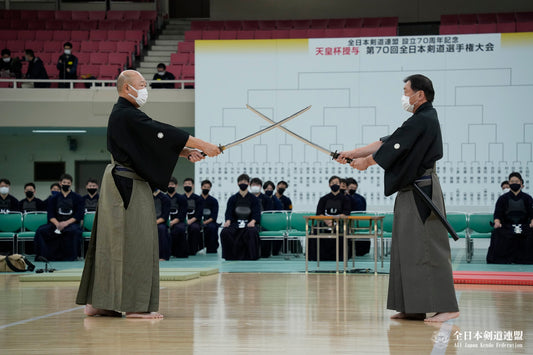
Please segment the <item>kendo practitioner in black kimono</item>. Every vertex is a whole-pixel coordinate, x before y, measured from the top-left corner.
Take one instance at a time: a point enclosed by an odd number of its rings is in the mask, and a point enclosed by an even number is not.
[[[356,192],[358,187],[357,181],[353,178],[347,178],[346,180],[347,188],[346,193],[349,198],[350,196],[351,206],[351,212],[357,211],[359,212],[366,211],[366,199],[361,195]],[[370,250],[370,240],[354,240],[355,246],[356,256],[362,256],[367,254]]]
[[[204,180],[201,184],[202,192],[201,196],[203,200],[203,204],[202,227],[206,249],[206,253],[216,253],[219,246],[218,237],[218,231],[219,225],[217,221],[219,209],[219,205],[217,199],[210,195],[212,184],[210,180]]]
[[[187,221],[185,226],[178,226],[178,230],[186,226],[187,239],[189,251],[189,255],[196,255],[196,253],[204,248],[201,232],[201,224],[203,212],[203,199],[194,193],[194,180],[191,178],[186,178],[183,183],[183,188],[185,192],[184,196],[187,201]],[[185,234],[185,230],[180,230],[179,233]]]
[[[256,260],[260,257],[259,238],[259,233],[258,228],[261,216],[261,209],[259,200],[252,194],[248,192],[248,188],[250,180],[248,174],[241,174],[237,180],[240,191],[228,199],[226,210],[224,227],[220,236],[222,248],[222,257],[226,260]]]
[[[176,192],[177,182],[177,178],[173,177],[169,181],[167,193],[170,199],[170,228],[171,250],[171,255],[180,258],[187,258],[189,255],[189,248],[186,235],[187,227],[186,223],[188,204],[185,196]]]
[[[390,317],[394,319],[414,319],[432,322],[443,322],[460,316],[453,281],[449,240],[447,230],[432,210],[428,207],[423,199],[413,191],[413,182],[418,185],[445,216],[444,202],[435,164],[443,155],[442,138],[436,110],[432,106],[434,91],[431,79],[419,74],[406,77],[402,101],[402,107],[413,114],[392,134],[366,146],[349,151],[341,152],[337,162],[346,162],[345,158],[353,159],[350,165],[359,170],[366,170],[370,165],[379,164],[385,171],[385,196],[397,193],[394,210],[388,299],[387,308],[400,312]],[[427,317],[426,313],[436,312],[433,316]]]
[[[49,223],[38,228],[34,237],[36,260],[41,256],[49,260],[60,261],[74,261],[78,257],[82,240],[82,229],[80,224],[84,216],[84,211],[83,200],[81,196],[71,190],[73,177],[68,174],[65,174],[60,177],[61,192],[50,199],[47,208],[48,219]]]
[[[250,184],[250,192],[259,199],[261,208],[261,212],[268,211],[281,210],[282,208],[281,202],[273,195],[273,183],[271,182],[272,186],[268,196],[262,193],[261,191],[263,183],[261,179],[256,177],[251,179]],[[261,258],[267,258],[271,256],[274,242],[278,242],[279,241],[265,240],[261,240],[260,243],[261,254]],[[276,248],[278,256],[280,249]]]
[[[126,70],[119,75],[116,85],[119,97],[109,117],[107,133],[107,145],[112,157],[111,163],[107,166],[101,181],[99,201],[76,303],[85,306],[85,314],[89,316],[120,316],[124,311],[127,318],[163,318],[159,311],[159,250],[155,210],[152,192],[156,187],[166,192],[169,180],[179,157],[184,157],[194,163],[204,158],[200,151],[211,157],[220,154],[220,149],[215,145],[191,136],[186,132],[170,125],[153,120],[140,109],[148,99],[147,82],[138,71]]]
[[[14,196],[10,194],[10,181],[3,177],[0,181],[0,213],[5,213],[11,211],[19,211],[18,206],[19,202]]]
[[[18,207],[18,211],[25,213],[39,211],[46,211],[47,207],[44,202],[35,196],[36,189],[34,183],[30,182],[25,184],[24,189],[25,194],[25,198],[19,201]]]
[[[351,205],[349,197],[340,192],[340,178],[337,176],[332,176],[329,180],[329,185],[331,192],[321,197],[318,203],[316,211],[316,216],[349,216]],[[336,260],[336,243],[334,239],[320,239],[320,261],[332,260]],[[317,260],[317,239],[309,239],[308,256],[308,260]],[[339,242],[339,260],[343,260],[343,245],[342,238]],[[330,220],[323,221],[327,225],[325,226],[331,227],[334,222]],[[351,257],[351,250],[350,248],[348,257]]]
[[[167,223],[169,219],[170,209],[170,198],[164,193],[157,189],[153,194],[154,196],[154,201],[156,217],[156,221],[158,233],[159,245],[159,256],[160,260],[169,260],[171,253],[171,247],[170,242],[169,231]]]
[[[506,264],[514,263],[519,264],[533,264],[533,198],[522,191],[523,185],[523,180],[521,174],[517,172],[514,172],[509,175],[509,181],[510,191],[500,196],[497,201],[494,214],[494,228],[491,235],[491,240],[486,259],[487,263]]]
[[[98,192],[98,183],[96,179],[95,179],[90,178],[87,182],[86,187],[87,194],[83,196],[84,202],[85,212],[95,212],[98,204],[99,195]]]

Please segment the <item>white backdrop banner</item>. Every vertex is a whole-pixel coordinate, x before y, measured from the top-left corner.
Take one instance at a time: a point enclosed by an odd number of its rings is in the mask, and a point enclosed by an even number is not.
[[[436,164],[449,210],[461,210],[468,205],[491,211],[500,192],[500,183],[512,171],[521,171],[528,188],[532,168],[533,116],[529,107],[533,94],[533,33],[473,35],[313,39],[196,41],[196,78],[195,135],[216,144],[226,144],[269,125],[245,107],[249,104],[276,122],[311,104],[312,109],[284,125],[290,130],[332,151],[340,151],[363,146],[391,133],[410,116],[400,105],[405,76],[420,73],[432,79],[436,94],[434,103],[439,115],[444,141],[444,157]],[[392,210],[393,197],[385,198],[383,191],[383,171],[377,165],[362,173],[332,161],[330,157],[304,144],[280,130],[276,129],[196,165],[197,191],[202,178],[213,181],[213,195],[219,198],[223,210],[230,195],[238,190],[236,179],[242,173],[276,183],[280,180],[288,181],[287,195],[292,199],[295,210],[314,211],[320,197],[329,191],[328,180],[330,176],[353,177],[360,183],[358,192],[366,197],[369,209]]]

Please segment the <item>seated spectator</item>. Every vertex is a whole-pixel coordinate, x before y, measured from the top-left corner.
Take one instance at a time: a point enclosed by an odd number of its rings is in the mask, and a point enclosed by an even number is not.
[[[30,49],[25,49],[25,58],[28,63],[28,67],[27,72],[25,78],[28,79],[49,79],[48,75],[44,66],[43,61],[39,58],[35,56],[34,52]],[[50,83],[42,82],[35,82],[33,85],[34,88],[46,88],[50,87]]]
[[[227,260],[256,260],[260,257],[259,242],[259,235],[258,226],[260,222],[261,214],[260,202],[254,195],[248,192],[248,188],[250,180],[248,174],[241,174],[237,180],[240,191],[228,199],[226,210],[224,227],[220,236],[222,248],[222,257]]]
[[[280,181],[277,183],[277,187],[275,196],[279,199],[282,204],[283,208],[283,210],[292,210],[293,206],[292,207],[292,202],[290,198],[284,195],[285,192],[288,187],[288,183],[284,181]]]
[[[61,189],[59,183],[52,183],[50,186],[50,195],[43,201],[46,208],[47,208],[49,199],[54,196],[60,193]]]
[[[282,208],[281,202],[271,193],[270,198],[261,192],[262,186],[263,185],[262,180],[256,177],[251,179],[250,184],[250,192],[259,199],[260,202],[261,212],[265,211],[276,210],[281,210]],[[273,243],[275,242],[281,245],[276,251],[278,256],[283,241],[260,240],[261,256],[263,258],[267,258],[271,256],[273,247]]]
[[[191,178],[186,178],[183,183],[183,187],[187,201],[187,239],[189,247],[189,255],[195,255],[196,253],[204,248],[203,241],[201,237],[201,223],[203,211],[203,199],[194,193],[194,180]]]
[[[219,225],[217,221],[219,206],[217,199],[210,195],[210,191],[212,187],[212,183],[208,180],[204,180],[201,184],[202,192],[201,196],[203,199],[203,206],[202,227],[206,249],[206,253],[216,253],[219,246],[218,237],[218,231]]]
[[[514,172],[509,175],[509,183],[511,191],[499,197],[496,203],[494,214],[494,228],[491,235],[491,240],[487,255],[487,263],[506,264],[514,263],[521,264],[533,264],[533,198],[529,195],[521,191],[523,187],[523,180],[520,173]]]
[[[340,178],[340,188],[339,190],[342,195],[346,195],[347,193],[347,188],[348,184],[347,183],[347,179]]]
[[[348,188],[347,193],[350,198],[351,202],[351,211],[366,211],[367,208],[366,203],[366,199],[361,195],[357,193],[358,185],[357,181],[353,178],[348,178],[347,181]],[[354,240],[355,244],[356,256],[362,256],[367,254],[370,250],[370,240]]]
[[[47,208],[43,201],[35,197],[36,189],[35,184],[31,182],[25,184],[24,191],[26,196],[24,199],[20,200],[18,206],[18,210],[24,213],[30,212],[41,211],[46,211]]]
[[[9,194],[10,190],[10,181],[5,178],[0,178],[0,213],[4,213],[12,211],[19,211],[18,206],[18,201],[13,195]]]
[[[87,180],[86,188],[87,194],[83,196],[84,204],[84,208],[85,212],[95,212],[97,208],[99,196],[98,191],[98,183],[96,179],[91,178]]]
[[[159,247],[159,256],[160,260],[170,260],[171,250],[170,240],[169,236],[167,223],[169,219],[170,207],[170,199],[167,195],[163,193],[158,189],[153,193],[155,207],[156,221],[158,233]]]
[[[78,256],[82,239],[82,231],[80,224],[84,216],[84,209],[83,200],[81,196],[71,190],[73,178],[68,174],[62,174],[60,182],[61,192],[51,197],[48,202],[48,223],[38,228],[36,232],[34,240],[35,245],[36,261],[41,256],[49,260],[66,261],[74,261]]]
[[[170,212],[169,210],[170,225],[171,255],[180,258],[187,258],[189,254],[189,250],[186,233],[187,229],[186,221],[187,211],[187,200],[185,196],[177,193],[176,191],[177,183],[177,179],[173,176],[169,181],[167,193],[170,200]]]
[[[19,59],[15,57],[11,58],[11,53],[9,49],[3,49],[1,53],[2,57],[2,61],[0,63],[0,78],[22,78],[22,64]]]
[[[357,193],[358,185],[357,181],[353,178],[350,178],[346,179],[348,183],[348,188],[347,192],[351,199],[351,211],[366,211],[367,206],[366,205],[366,199],[361,195]]]
[[[509,182],[510,181],[506,180],[501,183],[502,195],[507,193],[512,190],[510,190]]]
[[[261,205],[263,211],[272,210],[284,210],[283,205],[279,199],[274,195],[275,186],[272,181],[266,181],[263,185],[264,194],[262,194]],[[273,240],[272,243],[272,255],[279,255],[280,252],[283,245],[283,241],[279,240]],[[301,250],[301,246],[298,241],[290,240],[289,244],[294,250],[299,252]],[[292,203],[288,197],[287,200],[288,206],[292,208]],[[298,245],[292,245],[298,242]]]
[[[340,178],[337,176],[332,176],[329,180],[329,185],[331,192],[321,197],[318,203],[316,211],[316,216],[349,216],[351,205],[350,198],[340,193]],[[336,260],[336,243],[334,239],[320,239],[320,260]],[[317,260],[317,239],[309,239],[308,254],[308,260]],[[343,258],[342,240],[339,240],[339,261]],[[334,220],[327,220],[323,223],[328,227],[333,227]]]
[[[152,80],[158,81],[171,80],[175,80],[175,76],[171,73],[167,71],[166,72],[166,67],[164,63],[159,63],[157,66],[157,73],[155,73]],[[169,88],[171,89],[175,87],[175,83],[151,83],[152,90],[153,89]]]
[[[64,52],[59,58],[56,66],[59,72],[59,79],[77,79],[77,71],[78,61],[77,57],[72,54],[72,43],[67,42],[63,44]],[[68,88],[70,87],[69,83],[59,83],[57,87],[64,88]]]

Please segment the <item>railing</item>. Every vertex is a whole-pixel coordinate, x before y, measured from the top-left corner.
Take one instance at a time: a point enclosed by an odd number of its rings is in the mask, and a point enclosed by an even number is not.
[[[64,88],[75,89],[90,89],[98,87],[114,87],[116,84],[116,79],[108,80],[74,79],[27,79],[5,78],[0,78],[0,83],[10,83],[13,85],[8,89],[33,88],[33,83],[65,83],[70,85]],[[186,89],[185,85],[194,85],[195,80],[147,80],[147,84],[149,87],[151,83],[160,84],[179,84],[177,89],[181,90]],[[84,84],[90,84],[90,87],[76,87],[74,86],[79,83]],[[31,86],[26,86],[27,84],[31,84]]]

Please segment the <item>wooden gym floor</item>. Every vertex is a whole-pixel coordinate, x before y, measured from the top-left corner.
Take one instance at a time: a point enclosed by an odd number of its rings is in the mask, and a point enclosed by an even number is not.
[[[0,349],[3,354],[126,354],[134,353],[155,354],[327,354],[473,354],[482,350],[493,354],[514,353],[533,353],[533,286],[502,286],[456,285],[461,313],[460,318],[440,325],[429,325],[419,321],[395,321],[388,319],[394,312],[386,310],[388,275],[276,273],[222,273],[190,281],[162,282],[160,310],[166,317],[162,320],[133,320],[122,318],[85,317],[82,308],[74,303],[78,284],[73,282],[39,282],[19,283],[17,275],[9,274],[0,275]]]

